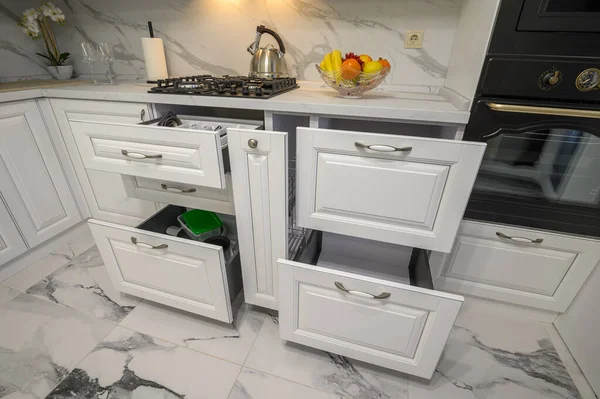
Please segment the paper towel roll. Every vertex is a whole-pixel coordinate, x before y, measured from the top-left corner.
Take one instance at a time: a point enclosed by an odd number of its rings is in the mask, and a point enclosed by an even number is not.
[[[164,79],[168,77],[164,48],[162,39],[158,38],[142,38],[142,44],[147,75],[147,80],[151,81],[155,81],[159,79]]]

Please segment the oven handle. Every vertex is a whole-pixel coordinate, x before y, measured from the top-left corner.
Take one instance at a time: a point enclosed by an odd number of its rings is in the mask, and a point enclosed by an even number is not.
[[[558,108],[531,106],[508,104],[491,103],[485,103],[489,109],[493,111],[516,113],[547,115],[559,116],[576,117],[600,119],[600,111],[576,109]]]

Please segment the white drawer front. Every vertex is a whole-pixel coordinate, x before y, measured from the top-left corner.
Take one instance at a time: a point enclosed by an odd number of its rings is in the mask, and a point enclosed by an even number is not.
[[[453,253],[454,258],[450,262],[448,269],[444,272],[444,276],[524,291],[546,295],[553,295],[556,289],[576,258],[577,254],[572,252],[562,251],[531,245],[515,244],[492,239],[463,236],[459,236]]]
[[[152,126],[72,121],[71,125],[85,168],[129,175],[218,188],[225,188],[224,169],[222,150],[222,139],[217,132]]]
[[[367,348],[397,354],[405,357],[414,358],[417,345],[423,332],[429,311],[409,307],[394,301],[387,301],[381,304],[373,304],[374,300],[367,300],[344,294],[338,290],[334,286],[326,288],[303,283],[298,285],[298,329],[324,335]],[[330,317],[337,314],[339,317]]]
[[[541,231],[468,221],[463,221],[451,254],[434,253],[431,258],[432,272],[436,288],[445,290],[559,312],[565,311],[593,269],[600,260],[600,241]],[[542,240],[536,244],[526,240]],[[497,233],[514,239],[500,237]]]
[[[425,378],[431,378],[462,303],[462,298],[421,288],[341,271],[279,259],[279,315],[281,338]],[[384,299],[374,299],[361,296],[360,291],[377,295],[387,292],[390,296]],[[346,289],[354,291],[354,295],[342,291],[336,287],[336,282],[342,284]]]
[[[413,225],[430,230],[433,225],[450,167],[443,165],[436,165],[335,154],[320,153],[317,162],[315,213],[345,216],[366,222],[377,221],[388,224],[400,226]]]
[[[124,102],[102,101],[78,100],[52,99],[52,103],[56,108],[65,112],[66,116],[69,121],[90,121],[133,124],[151,120],[149,104]]]
[[[444,252],[450,251],[473,185],[486,144],[426,138],[306,128],[298,128],[298,148],[297,153],[298,215],[299,225],[309,228]]]
[[[91,219],[89,224],[99,250],[111,278],[120,291],[155,301],[201,315],[231,323],[232,317],[223,250],[219,247],[190,240],[173,237]],[[132,242],[132,238],[137,241],[137,245]],[[151,246],[160,248],[154,250]]]
[[[235,214],[232,185],[231,180],[231,173],[226,174],[226,189],[219,189],[159,180],[123,175],[122,178],[128,196],[136,198],[159,202],[160,203],[176,205],[233,215]]]

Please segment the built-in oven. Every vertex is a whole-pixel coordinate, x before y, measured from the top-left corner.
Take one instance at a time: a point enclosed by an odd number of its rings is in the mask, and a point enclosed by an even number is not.
[[[600,0],[502,0],[498,14],[488,53],[492,55],[502,54],[508,55],[576,56],[581,57],[597,57],[600,52]]]
[[[518,31],[545,32],[600,32],[600,1],[596,0],[525,0],[522,9],[517,27]]]
[[[465,139],[486,142],[487,147],[466,212],[465,217],[469,218],[600,237],[600,106],[543,101],[515,100],[499,97],[478,98],[472,111],[472,115],[465,133]]]

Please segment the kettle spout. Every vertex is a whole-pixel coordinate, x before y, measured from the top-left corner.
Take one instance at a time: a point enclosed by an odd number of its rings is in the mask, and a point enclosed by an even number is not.
[[[257,51],[256,44],[257,43],[253,42],[247,47],[247,51],[251,54],[254,55],[256,52]]]

